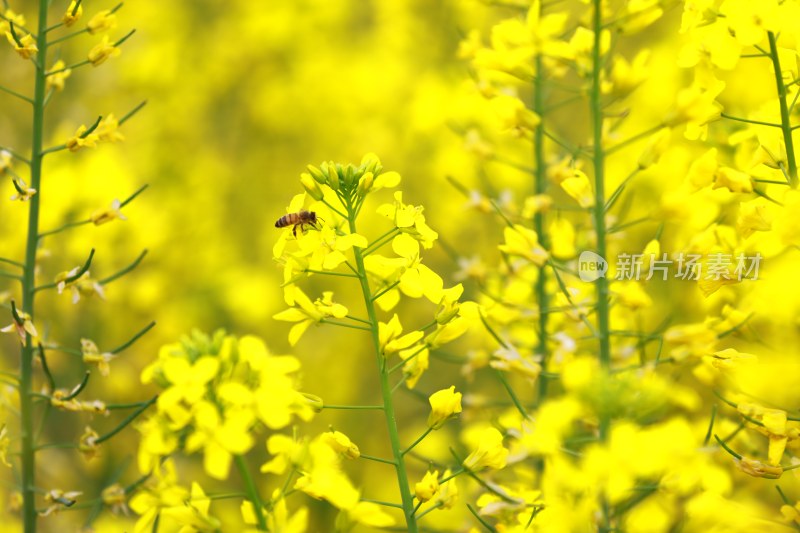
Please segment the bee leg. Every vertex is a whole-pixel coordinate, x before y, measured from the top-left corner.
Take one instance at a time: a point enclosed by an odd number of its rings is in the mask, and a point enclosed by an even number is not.
[[[296,223],[293,227],[293,235],[296,239],[297,237],[296,233],[297,227],[298,226]]]

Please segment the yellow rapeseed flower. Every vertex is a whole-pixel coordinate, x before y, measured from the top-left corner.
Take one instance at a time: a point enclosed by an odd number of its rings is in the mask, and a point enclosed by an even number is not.
[[[434,470],[426,472],[426,473],[422,480],[416,483],[414,490],[416,498],[421,502],[430,501],[438,492],[440,487],[439,480],[439,474],[438,470]]]
[[[501,469],[506,466],[509,451],[503,445],[503,435],[495,428],[489,427],[480,434],[478,446],[462,463],[465,468],[474,471],[484,468]]]
[[[121,50],[110,42],[109,38],[106,34],[100,43],[94,46],[89,52],[87,57],[90,63],[95,67],[100,65],[110,58],[117,57],[121,54]]]
[[[67,9],[62,18],[63,24],[67,27],[74,25],[81,17],[83,13],[83,6],[78,4],[76,0],[71,0],[71,1]]]
[[[447,420],[455,416],[462,411],[461,400],[463,394],[455,392],[455,386],[452,386],[447,389],[440,390],[434,393],[429,397],[429,401],[431,408],[427,423],[430,428],[435,430],[441,428]]]
[[[87,29],[90,34],[97,34],[115,28],[117,24],[116,15],[109,10],[104,10],[99,12],[90,19],[87,24]]]
[[[24,59],[30,59],[38,50],[36,42],[32,36],[33,35],[27,34],[19,38],[19,43],[15,38],[11,31],[7,31],[5,34],[9,42],[14,48],[18,55]]]

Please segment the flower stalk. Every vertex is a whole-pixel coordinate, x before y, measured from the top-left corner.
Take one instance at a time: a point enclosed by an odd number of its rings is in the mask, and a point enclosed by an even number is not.
[[[780,127],[782,131],[786,151],[788,170],[787,168],[789,185],[793,188],[797,188],[798,184],[798,173],[794,150],[792,134],[792,127],[790,121],[790,111],[787,102],[787,97],[788,89],[783,79],[783,75],[778,53],[777,38],[773,32],[768,32],[768,37],[770,49],[770,57],[772,62],[777,89],[780,108],[781,122]]]
[[[592,67],[590,93],[590,114],[593,140],[592,161],[594,173],[594,204],[592,212],[596,237],[596,249],[599,256],[605,258],[607,254],[606,246],[605,171],[605,149],[603,143],[603,105],[601,87],[603,70],[602,39],[603,26],[602,15],[602,0],[593,0],[593,30]],[[600,276],[596,281],[596,304],[597,324],[596,333],[599,343],[599,350],[598,354],[600,365],[604,372],[609,372],[611,365],[610,342],[610,325],[609,280],[604,276]],[[600,532],[610,531],[610,511],[608,502],[605,496],[601,496],[600,502],[602,511],[599,527]],[[610,418],[604,412],[599,419],[599,438],[601,442],[606,441],[610,427]]]
[[[254,480],[250,474],[250,470],[246,463],[245,459],[243,455],[235,455],[235,463],[237,468],[245,483],[248,498],[252,504],[258,524],[258,529],[262,531],[268,531],[265,517],[263,513],[263,505],[257,491]]]
[[[547,185],[544,145],[545,134],[544,127],[544,116],[545,110],[543,88],[544,67],[541,53],[536,55],[535,64],[536,73],[534,79],[533,111],[540,117],[540,122],[535,128],[533,134],[534,161],[535,195],[545,194]],[[541,365],[543,372],[539,377],[538,386],[538,400],[541,404],[547,394],[548,380],[544,375],[547,365],[549,356],[547,343],[548,337],[547,331],[549,316],[549,300],[547,292],[547,264],[539,267],[535,290],[537,303],[539,307],[539,318],[538,322],[539,336],[537,350],[538,354],[541,358]],[[534,229],[539,239],[539,243],[546,251],[550,248],[544,228],[544,213],[540,209],[534,215]]]
[[[40,203],[42,193],[41,183],[43,156],[44,115],[46,92],[47,37],[46,33],[47,23],[48,0],[39,0],[37,43],[38,52],[35,67],[31,151],[29,160],[30,164],[31,187],[38,192],[30,199],[29,206],[25,257],[22,281],[23,309],[30,314],[32,321],[34,316],[36,256],[38,240]],[[21,438],[21,487],[23,503],[23,526],[25,533],[36,532],[35,478],[35,455],[33,397],[33,372],[34,344],[31,335],[27,332],[27,338],[21,349],[19,394],[20,400]]]
[[[379,376],[384,413],[391,447],[402,504],[403,512],[409,532],[417,532],[417,518],[414,513],[415,508],[405,465],[403,449],[400,441],[392,394],[393,388],[389,381],[390,373],[380,347],[380,341],[378,327],[378,321],[374,303],[375,299],[370,288],[364,261],[364,254],[361,248],[355,247],[353,249],[359,279],[365,306],[370,324],[370,329],[376,355],[376,361],[379,371]],[[357,209],[351,202],[347,201],[345,206],[347,211],[350,233],[357,234],[356,225]]]

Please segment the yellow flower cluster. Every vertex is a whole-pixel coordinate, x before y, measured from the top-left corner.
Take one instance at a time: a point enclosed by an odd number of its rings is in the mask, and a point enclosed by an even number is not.
[[[187,453],[203,452],[205,472],[217,479],[227,478],[233,457],[248,452],[254,444],[253,429],[260,424],[272,429],[283,429],[295,419],[308,420],[314,415],[309,402],[298,389],[295,375],[301,366],[296,357],[272,354],[260,338],[248,336],[237,339],[220,331],[210,337],[197,332],[182,342],[165,346],[160,351],[158,360],[143,370],[142,379],[144,383],[154,382],[164,389],[157,401],[157,412],[138,426],[143,438],[138,457],[140,470],[145,473],[150,471],[164,458],[182,447]]]

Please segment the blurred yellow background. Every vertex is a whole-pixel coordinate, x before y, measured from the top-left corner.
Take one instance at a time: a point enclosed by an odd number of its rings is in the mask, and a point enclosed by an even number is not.
[[[93,338],[103,350],[117,346],[154,319],[158,326],[113,362],[109,379],[92,379],[85,395],[119,403],[144,399],[156,392],[140,385],[139,371],[156,357],[159,347],[195,329],[261,335],[276,353],[288,353],[287,326],[270,318],[284,307],[281,271],[272,259],[276,220],[283,215],[292,196],[302,191],[297,178],[307,164],[330,160],[357,163],[366,152],[378,153],[386,169],[400,172],[407,202],[425,205],[429,224],[440,233],[441,243],[425,259],[452,286],[459,268],[446,251],[467,257],[480,253],[487,264],[495,265],[503,228],[475,210],[464,210],[467,199],[447,181],[448,176],[501,199],[510,190],[515,205],[533,190],[529,175],[498,164],[481,165],[464,147],[463,132],[483,117],[485,104],[475,90],[467,66],[457,59],[458,44],[472,28],[486,29],[515,8],[491,10],[479,2],[452,0],[406,0],[191,1],[164,0],[157,2],[127,2],[118,13],[119,25],[111,34],[116,39],[136,27],[136,34],[123,45],[123,54],[98,68],[78,68],[48,108],[47,145],[62,144],[80,124],[91,124],[98,115],[123,115],[144,99],[149,104],[122,128],[126,141],[76,153],[61,152],[47,157],[42,188],[42,230],[80,219],[147,184],[149,188],[123,211],[129,220],[96,227],[87,225],[44,240],[40,281],[83,263],[90,247],[97,249],[91,271],[102,278],[127,265],[145,248],[147,259],[130,275],[106,287],[107,301],[89,300],[73,305],[68,295],[40,294],[37,324],[52,341],[77,348],[81,337]],[[292,351],[304,362],[304,388],[335,404],[371,403],[376,397],[374,362],[369,343],[356,333],[313,328]],[[136,464],[123,462],[134,454],[138,436],[130,427],[90,464],[72,450],[49,450],[40,455],[38,483],[43,487],[76,488],[93,498],[123,464],[122,480],[136,479]],[[671,68],[657,69],[629,105],[640,111],[621,128],[633,134],[667,112],[688,75],[674,68],[677,13],[672,12],[649,34],[635,37],[629,46],[654,45],[654,62]],[[676,143],[664,157],[670,164],[652,169],[635,185],[640,194],[629,218],[649,212],[680,177],[669,169],[684,168],[702,151]],[[768,281],[750,300],[751,310],[773,312],[762,327],[789,335],[781,325],[795,325],[796,285]],[[379,450],[385,443],[382,419],[325,413],[313,422],[317,430],[332,425],[356,438],[364,451]],[[30,134],[28,108],[0,92],[0,144],[25,152]],[[27,211],[24,203],[0,202],[0,256],[22,258]],[[724,296],[704,301],[694,287],[654,289],[681,314],[677,323],[699,319],[705,309],[723,305]],[[0,55],[1,82],[22,93],[31,91],[30,66],[8,53]],[[59,414],[51,417],[44,441],[72,440],[83,431],[83,415]],[[719,215],[682,212],[676,199],[674,243],[682,243]],[[85,370],[76,355],[54,354],[49,361],[61,387],[79,382]],[[772,95],[746,86],[746,73],[730,80],[736,106],[747,108]],[[636,253],[655,235],[655,224],[617,235],[614,247]],[[65,45],[62,54],[68,64],[81,59],[99,37],[82,35]],[[555,115],[564,136],[582,142],[587,131],[574,123],[569,105]],[[374,498],[395,489],[353,467],[355,482]],[[518,139],[500,136],[507,158],[530,165],[532,156]],[[609,191],[622,181],[637,153],[609,162]],[[63,531],[61,524],[81,524],[86,515],[81,511],[41,520],[42,530]],[[441,454],[457,436],[446,429],[425,442],[426,453]],[[17,368],[18,341],[9,336],[0,339],[5,369]],[[449,377],[426,375],[425,391],[463,381],[456,366]],[[120,520],[106,515],[97,525],[98,531],[123,531]],[[320,503],[315,509],[319,523],[330,523],[335,510]],[[663,307],[646,317],[647,330],[664,320]],[[424,429],[424,416],[404,429],[410,439]],[[354,288],[341,283],[342,301],[356,305]],[[101,433],[117,425],[117,412],[111,419],[92,422]],[[790,268],[775,266],[773,281],[791,279]],[[11,283],[3,284],[3,301],[19,297]],[[415,412],[425,405],[410,401],[399,410]],[[772,308],[773,297],[780,292],[786,304]],[[762,67],[746,65],[752,75],[758,76]],[[466,296],[476,298],[475,286],[468,286]],[[182,466],[202,476],[196,464]],[[317,279],[310,294],[324,287]],[[429,322],[428,313],[412,327]],[[14,193],[6,182],[2,195]],[[266,455],[260,443],[256,457]],[[230,517],[239,511],[230,503]]]

